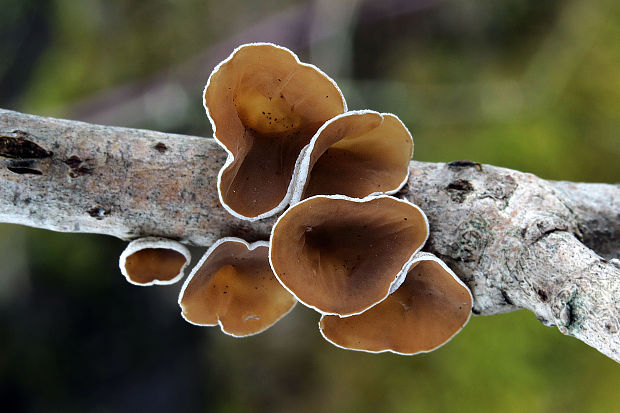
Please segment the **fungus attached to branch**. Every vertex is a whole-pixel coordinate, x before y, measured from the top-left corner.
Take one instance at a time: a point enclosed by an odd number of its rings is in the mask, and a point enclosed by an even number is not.
[[[172,284],[180,280],[183,276],[183,271],[191,259],[190,251],[181,244],[175,241],[163,238],[148,237],[131,241],[121,255],[119,261],[119,266],[122,273],[129,282],[133,284],[143,286]]]
[[[408,202],[387,196],[369,197],[362,199],[331,195],[311,197],[293,206],[280,217],[272,230],[270,252],[270,262],[274,272],[282,284],[302,303],[324,314],[337,314],[341,316],[348,316],[360,313],[381,301],[400,284],[405,274],[404,270],[428,238],[428,222],[423,212],[416,206]]]
[[[239,218],[253,220],[270,216],[283,209],[289,201],[294,182],[293,178],[302,152],[318,129],[328,120],[346,110],[345,100],[334,81],[314,66],[300,62],[296,55],[289,50],[272,44],[258,43],[241,46],[215,68],[209,79],[204,92],[204,105],[213,127],[215,139],[225,148],[229,156],[218,177],[218,190],[221,203],[232,214]]]
[[[295,189],[291,202],[293,204],[304,198],[316,195],[326,195],[339,194],[359,198],[374,194],[397,192],[405,183],[409,174],[409,163],[413,154],[413,139],[406,127],[395,115],[378,113],[374,111],[366,110],[348,112],[337,116],[325,123],[313,138],[302,159]]]
[[[319,324],[320,330],[325,339],[342,348],[377,353],[386,351],[406,355],[428,352],[438,348],[446,343],[464,327],[470,318],[472,305],[472,296],[466,285],[440,260],[432,254],[418,253],[413,261],[405,279],[399,288],[383,301],[362,314],[345,318],[333,316],[323,316]]]
[[[268,242],[261,241],[250,244],[239,238],[228,237],[219,240],[208,250],[187,278],[180,293],[178,302],[181,307],[183,318],[193,324],[203,326],[214,326],[219,324],[223,332],[231,336],[242,337],[260,333],[272,325],[290,311],[296,303],[295,298],[281,286],[270,269],[268,258]]]

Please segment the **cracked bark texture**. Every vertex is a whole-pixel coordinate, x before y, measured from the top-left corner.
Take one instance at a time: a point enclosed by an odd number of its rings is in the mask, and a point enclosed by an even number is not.
[[[544,181],[532,174],[466,161],[447,163],[412,162],[409,183],[398,195],[418,204],[429,217],[431,234],[425,249],[441,257],[470,288],[474,297],[474,314],[489,315],[525,308],[533,312],[545,325],[558,327],[563,334],[576,337],[620,363],[620,185]],[[216,188],[217,174],[226,157],[214,140],[142,130],[110,127],[28,115],[0,109],[0,221],[66,232],[100,233],[128,240],[146,236],[160,236],[199,246],[207,246],[223,236],[237,236],[251,241],[267,238],[274,219],[250,223],[231,217],[219,204]]]

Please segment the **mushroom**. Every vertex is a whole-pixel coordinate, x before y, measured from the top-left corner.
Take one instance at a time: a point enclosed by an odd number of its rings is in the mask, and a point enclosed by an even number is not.
[[[191,259],[190,251],[183,245],[175,241],[163,238],[153,237],[145,237],[130,242],[120,256],[119,265],[121,272],[130,283],[141,286],[160,285],[172,284],[180,280],[183,276],[184,270]]]
[[[341,348],[377,353],[389,351],[397,354],[408,355],[429,352],[444,345],[465,326],[470,318],[473,300],[469,288],[439,259],[430,253],[419,253],[410,264],[410,268],[402,285],[383,301],[364,313],[352,317],[342,318],[334,316],[323,316],[319,323],[320,330],[325,339]]]
[[[397,192],[405,183],[409,174],[409,164],[413,154],[413,139],[407,128],[395,115],[368,110],[347,112],[331,119],[322,126],[312,139],[302,159],[295,189],[291,201],[291,205],[308,196],[338,194],[360,198],[374,194]]]
[[[303,151],[315,133],[327,120],[346,111],[346,102],[335,82],[315,66],[300,62],[296,55],[288,49],[270,43],[255,43],[240,46],[212,72],[204,91],[204,105],[214,131],[214,137],[228,153],[228,157],[218,176],[218,190],[221,203],[232,215],[242,219],[257,220],[277,213],[288,204],[293,189],[295,172]]]
[[[300,302],[324,314],[334,314],[348,316],[361,313],[381,301],[398,286],[406,273],[407,264],[426,242],[429,232],[427,219],[423,211],[414,204],[385,195],[360,199],[337,195],[311,197],[289,208],[277,221],[271,233],[270,261],[273,271],[281,282]]]
[[[296,299],[282,287],[272,272],[268,260],[268,242],[260,241],[250,244],[239,238],[229,237],[219,240],[209,249],[194,268],[185,282],[180,293],[178,302],[182,310],[182,315],[185,320],[193,324],[203,326],[214,326],[219,324],[223,332],[234,337],[242,337],[257,334],[271,326],[290,311],[296,303]]]

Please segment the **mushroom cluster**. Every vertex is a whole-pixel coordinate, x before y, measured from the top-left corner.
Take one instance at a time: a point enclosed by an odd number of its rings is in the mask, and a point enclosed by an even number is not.
[[[200,326],[219,326],[223,332],[238,338],[260,333],[291,311],[297,301],[321,313],[319,328],[324,338],[338,347],[361,351],[412,354],[430,351],[448,342],[470,319],[473,298],[467,286],[436,256],[420,251],[429,237],[429,221],[417,205],[393,196],[407,182],[414,139],[396,115],[369,110],[347,111],[346,101],[335,82],[315,66],[301,62],[292,51],[270,43],[243,44],[213,70],[205,88],[202,100],[217,141],[229,155],[218,175],[217,190],[221,205],[236,218],[252,221],[282,213],[273,227],[269,241],[248,242],[230,236],[217,241],[201,258],[184,283],[178,299],[183,319]],[[190,259],[188,249],[174,241],[146,237],[130,243],[121,256],[119,267],[129,282],[139,285],[168,284],[178,281]]]

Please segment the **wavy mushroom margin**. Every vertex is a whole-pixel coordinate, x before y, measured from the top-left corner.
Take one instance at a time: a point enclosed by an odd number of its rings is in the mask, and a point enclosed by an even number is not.
[[[256,42],[241,45],[235,48],[231,54],[213,69],[203,90],[203,106],[210,122],[215,140],[227,152],[227,158],[224,164],[219,171],[217,181],[217,189],[220,202],[226,211],[237,218],[252,222],[270,217],[282,211],[290,202],[291,197],[297,181],[296,176],[299,170],[299,166],[302,158],[308,145],[303,148],[297,158],[289,184],[285,195],[278,205],[270,210],[252,217],[241,214],[230,207],[224,199],[221,188],[222,175],[235,160],[235,156],[217,137],[217,127],[210,111],[206,103],[205,97],[214,75],[220,70],[222,66],[228,63],[233,59],[237,52],[246,47],[255,46],[270,46],[279,49],[288,53],[294,58],[297,64],[315,70],[333,85],[341,99],[345,114],[348,108],[345,98],[342,92],[335,81],[319,68],[313,64],[302,62],[294,52],[287,48],[273,43],[265,42]]]
[[[176,241],[159,237],[147,237],[140,238],[130,242],[120,256],[119,261],[119,267],[123,275],[128,282],[134,285],[140,286],[165,285],[173,284],[179,281],[184,275],[184,271],[191,260],[191,255],[188,248]],[[126,266],[128,258],[135,253],[147,249],[156,249],[171,250],[185,256],[185,263],[181,266],[177,275],[169,280],[165,280],[153,279],[153,281],[142,283],[132,280],[130,275],[127,270]]]
[[[272,229],[269,244],[269,262],[272,270],[275,276],[285,289],[296,298],[296,300],[305,306],[313,309],[322,315],[332,315],[344,318],[361,314],[378,304],[386,298],[402,284],[417,253],[422,249],[429,237],[429,226],[428,219],[421,208],[414,204],[406,200],[387,195],[369,196],[362,198],[354,198],[341,195],[318,195],[303,200],[289,209],[279,217]],[[289,287],[284,283],[275,268],[273,260],[273,240],[275,231],[282,220],[292,209],[319,198],[330,199],[343,200],[356,203],[363,203],[378,199],[387,198],[405,204],[414,208],[418,211],[423,218],[426,231],[424,238],[419,247],[412,252],[392,281],[387,287],[381,298],[374,302],[364,309],[359,311],[343,314],[325,311],[310,303],[302,299]]]
[[[346,350],[358,351],[373,354],[378,354],[387,352],[399,355],[411,356],[413,355],[429,353],[439,349],[451,341],[468,323],[471,318],[472,311],[470,307],[467,317],[459,328],[456,330],[440,344],[427,350],[423,350],[412,352],[400,352],[393,349],[387,348],[380,350],[369,350],[361,348],[353,348],[344,346],[336,342],[327,336],[323,329],[323,322],[327,315],[322,315],[318,325],[320,333],[326,341],[339,348]],[[419,252],[411,262],[409,262],[405,273],[405,277],[418,263],[425,261],[432,261],[440,265],[444,271],[452,277],[454,281],[462,287],[467,292],[470,303],[473,303],[473,297],[469,288],[443,261],[431,253],[423,252]]]
[[[180,307],[183,308],[181,302],[187,288],[189,284],[206,261],[219,246],[227,242],[234,242],[244,245],[249,252],[260,247],[269,247],[269,241],[258,241],[250,243],[240,238],[234,237],[225,237],[220,239],[212,245],[202,257],[192,270],[190,274],[185,281],[180,291],[177,302]],[[221,331],[226,335],[237,338],[243,338],[253,336],[262,333],[274,325],[292,311],[296,305],[295,301],[288,310],[270,324],[260,330],[249,334],[239,335],[229,332],[218,317],[217,323],[209,324],[203,324],[194,322],[188,319],[182,309],[181,315],[185,321],[195,326],[210,327],[219,326]]]

